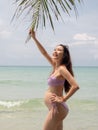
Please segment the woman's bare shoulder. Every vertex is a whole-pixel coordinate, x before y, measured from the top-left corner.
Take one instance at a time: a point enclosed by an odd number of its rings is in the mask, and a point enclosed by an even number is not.
[[[61,65],[59,68],[60,71],[66,70],[64,71],[68,70],[67,69],[65,65]]]
[[[69,72],[66,66],[65,65],[62,65],[59,67],[59,71],[62,76],[66,77],[69,73]]]

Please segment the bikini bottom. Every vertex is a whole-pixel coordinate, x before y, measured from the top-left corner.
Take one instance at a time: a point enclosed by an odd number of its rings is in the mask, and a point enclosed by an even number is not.
[[[59,113],[57,106],[58,103],[52,103],[52,108],[55,109],[55,112]],[[69,109],[66,103],[64,102],[58,104],[62,104],[62,105],[65,109],[67,112],[68,114],[69,110]],[[51,109],[51,108],[50,107],[50,109]]]

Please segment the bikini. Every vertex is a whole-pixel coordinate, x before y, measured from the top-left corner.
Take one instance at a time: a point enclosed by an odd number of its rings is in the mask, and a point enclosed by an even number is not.
[[[66,80],[55,78],[57,77],[51,76],[48,78],[48,85],[51,86],[57,87],[58,86],[63,86],[65,81]]]
[[[65,79],[60,79],[56,77],[52,76],[51,75],[48,79],[48,83],[49,87],[57,87],[64,86]],[[63,102],[61,103],[67,111],[69,111],[68,106],[67,107],[66,103]],[[56,110],[57,108],[56,104],[53,104],[53,106]]]

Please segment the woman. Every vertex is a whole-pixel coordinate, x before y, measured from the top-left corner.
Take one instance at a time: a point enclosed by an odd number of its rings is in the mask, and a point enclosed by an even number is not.
[[[34,41],[40,51],[50,63],[52,65],[53,69],[53,70],[48,79],[48,83],[49,87],[46,93],[45,94],[45,103],[49,110],[49,112],[46,118],[43,130],[63,130],[63,119],[67,116],[69,109],[68,111],[68,107],[65,102],[79,89],[79,87],[73,76],[72,65],[69,51],[67,47],[67,46],[61,44],[57,46],[56,47],[53,52],[52,57],[50,56],[41,44],[37,39],[34,31],[30,30],[29,34],[30,34]],[[63,96],[63,89],[65,89],[66,96]]]

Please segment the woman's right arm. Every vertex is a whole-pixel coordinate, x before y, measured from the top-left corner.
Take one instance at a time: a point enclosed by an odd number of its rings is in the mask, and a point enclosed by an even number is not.
[[[31,30],[30,30],[29,34],[30,34],[38,48],[43,55],[44,57],[45,55],[45,57],[50,63],[50,64],[54,66],[53,64],[54,64],[51,57],[44,48],[41,44],[37,39],[35,35],[35,32]]]

